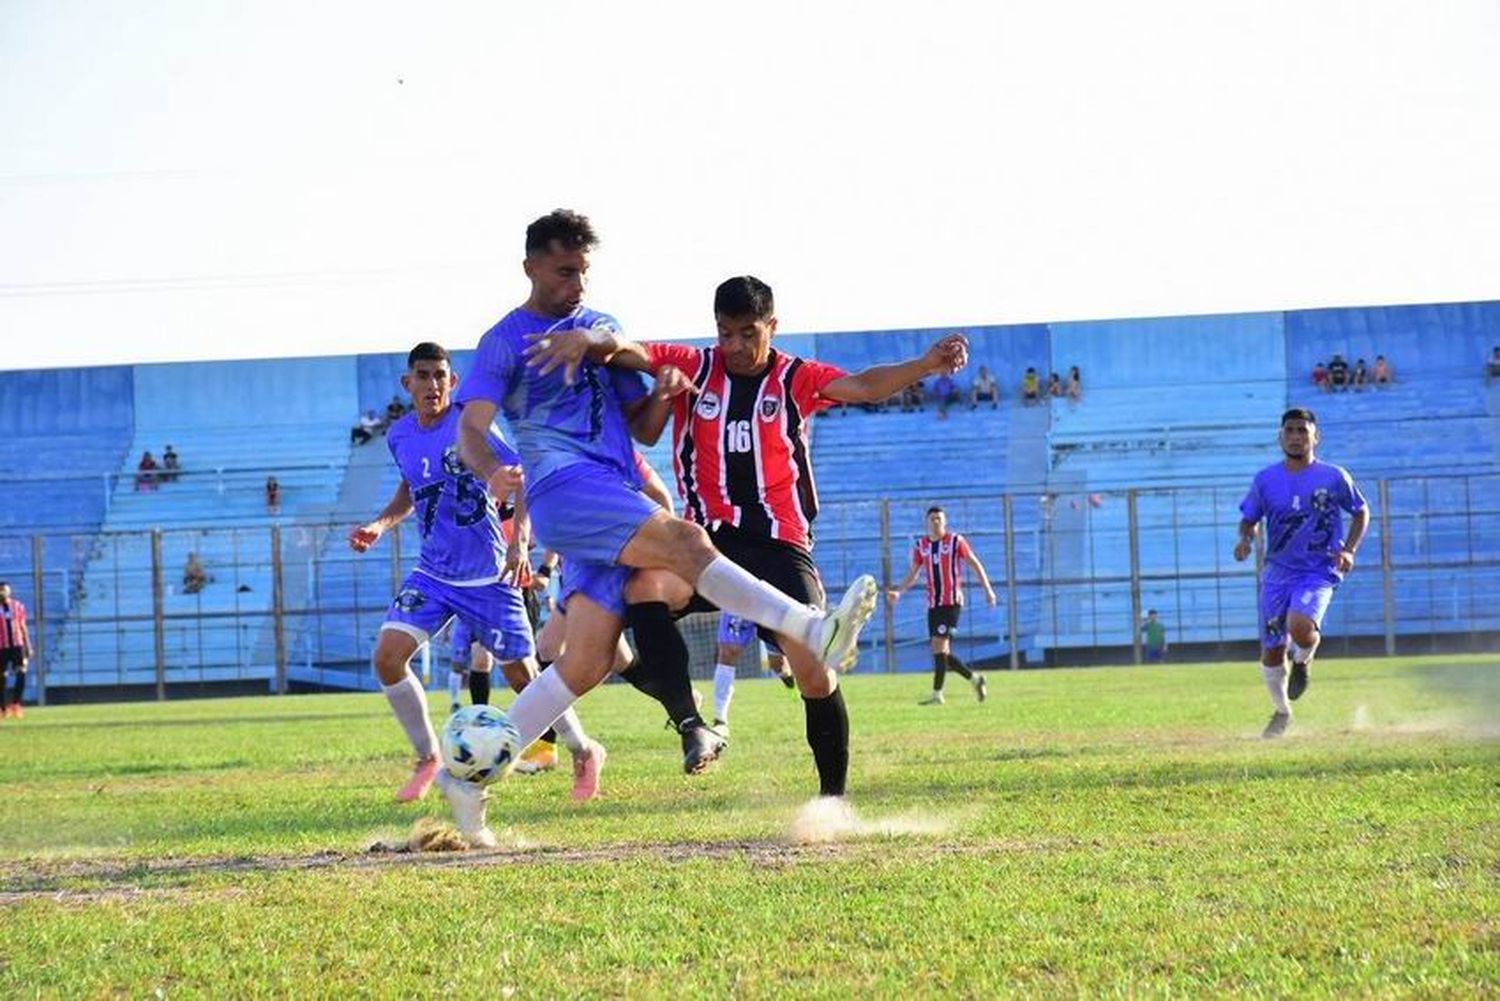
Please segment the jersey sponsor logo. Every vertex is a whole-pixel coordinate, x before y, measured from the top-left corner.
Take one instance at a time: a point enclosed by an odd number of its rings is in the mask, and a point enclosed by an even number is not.
[[[721,401],[718,395],[710,391],[702,394],[699,400],[696,411],[697,415],[704,420],[714,420],[719,416],[721,408]]]
[[[761,399],[759,406],[759,416],[761,421],[768,423],[774,421],[780,413],[781,407],[781,398],[776,396],[766,396]]]

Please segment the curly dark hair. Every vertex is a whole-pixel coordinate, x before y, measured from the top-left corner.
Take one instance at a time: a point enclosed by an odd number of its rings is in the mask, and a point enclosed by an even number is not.
[[[556,209],[550,213],[532,222],[526,229],[525,253],[528,257],[550,250],[555,241],[565,251],[587,251],[593,249],[599,241],[588,218],[580,213],[565,209]]]

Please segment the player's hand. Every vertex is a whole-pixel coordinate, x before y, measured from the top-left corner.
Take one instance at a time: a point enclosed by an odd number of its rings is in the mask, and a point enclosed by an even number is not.
[[[676,367],[668,365],[661,368],[656,375],[652,394],[656,399],[667,400],[688,391],[693,388],[693,384],[686,374]]]
[[[579,368],[598,339],[598,335],[590,329],[575,328],[571,329],[526,335],[531,344],[524,350],[528,365],[538,368],[540,375],[546,375],[560,367],[564,368],[564,382],[568,385],[573,385]]]
[[[986,596],[989,607],[993,608],[997,606],[998,601],[996,593],[993,589],[986,590]]]
[[[1247,540],[1241,540],[1235,547],[1233,551],[1234,559],[1238,562],[1242,562],[1249,556],[1251,549],[1251,543]]]
[[[936,374],[952,374],[964,368],[968,361],[969,342],[963,333],[959,332],[946,336],[935,343],[927,350],[926,357],[930,371]]]
[[[501,583],[512,584],[518,584],[521,579],[523,566],[529,566],[526,554],[526,547],[518,540],[514,540],[507,547],[505,558],[500,577]]]
[[[383,533],[379,526],[373,523],[359,526],[351,530],[348,536],[348,542],[351,549],[358,553],[364,553],[376,543]]]
[[[510,466],[502,465],[495,470],[488,479],[486,484],[487,488],[497,504],[501,504],[512,495],[521,489],[523,482],[522,470],[520,466]]]
[[[894,604],[901,598],[901,592],[895,589],[886,589],[886,599],[888,603]]]
[[[1341,549],[1331,554],[1331,561],[1336,571],[1342,574],[1347,574],[1353,569],[1355,562],[1355,554],[1345,549]]]

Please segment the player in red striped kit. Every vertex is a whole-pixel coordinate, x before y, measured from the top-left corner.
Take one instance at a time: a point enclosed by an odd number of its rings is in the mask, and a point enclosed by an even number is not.
[[[910,572],[898,587],[887,592],[888,599],[893,603],[920,578],[924,580],[928,604],[928,625],[934,668],[933,694],[920,704],[939,705],[944,703],[943,688],[946,671],[951,670],[970,681],[980,702],[987,698],[987,685],[982,673],[970,670],[951,650],[951,639],[958,627],[964,599],[963,569],[965,564],[973,568],[992,608],[997,604],[996,596],[982,564],[962,534],[948,532],[946,514],[940,506],[932,506],[927,513],[927,533],[916,540],[913,547]]]

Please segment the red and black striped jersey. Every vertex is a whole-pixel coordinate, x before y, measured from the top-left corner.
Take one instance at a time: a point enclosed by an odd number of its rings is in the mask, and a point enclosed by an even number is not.
[[[912,552],[911,567],[922,567],[929,607],[963,605],[963,577],[965,563],[971,552],[967,539],[956,533],[947,533],[935,541],[925,534],[916,539]]]
[[[847,373],[835,366],[790,356],[772,349],[765,372],[754,376],[735,376],[726,370],[722,354],[716,347],[702,348],[673,343],[646,343],[652,374],[666,366],[676,367],[689,377],[694,387],[673,400],[674,468],[685,517],[708,527],[718,521],[810,551],[812,544],[812,523],[817,513],[817,499],[807,440],[807,419],[836,402],[821,395],[824,388]]]
[[[25,606],[17,598],[11,598],[8,603],[0,603],[0,649],[21,648],[29,651],[31,647]]]

